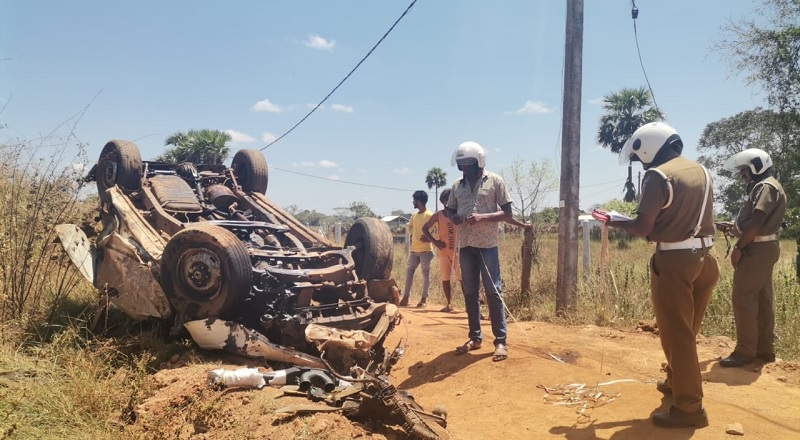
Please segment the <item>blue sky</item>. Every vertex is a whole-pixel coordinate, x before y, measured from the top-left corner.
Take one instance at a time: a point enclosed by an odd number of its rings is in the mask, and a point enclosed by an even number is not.
[[[135,140],[146,160],[164,151],[164,138],[177,131],[206,128],[230,131],[234,138],[232,149],[261,148],[294,125],[354,67],[402,13],[412,0],[248,1],[19,1],[0,0],[0,108],[1,140],[41,138],[88,106],[73,130],[78,141],[86,144],[92,161],[109,139]],[[487,169],[498,172],[516,160],[549,161],[559,170],[566,0],[419,0],[397,27],[328,101],[299,127],[263,152],[271,168],[268,196],[280,204],[330,213],[355,201],[367,203],[380,216],[397,209],[411,212],[411,192],[426,188],[425,175],[432,166],[446,170],[449,184],[460,174],[449,162],[453,151],[461,141],[475,140],[487,148]],[[740,0],[639,0],[638,34],[643,63],[660,108],[684,139],[686,156],[696,158],[695,146],[706,124],[765,103],[762,95],[731,70],[711,44],[723,36],[721,25],[751,15],[756,3]],[[629,0],[586,0],[584,22],[580,209],[620,197],[626,170],[609,151],[599,148],[595,141],[603,94],[646,84],[637,53]],[[556,192],[545,201],[547,206],[557,206]],[[66,137],[70,128],[61,128],[57,133]]]

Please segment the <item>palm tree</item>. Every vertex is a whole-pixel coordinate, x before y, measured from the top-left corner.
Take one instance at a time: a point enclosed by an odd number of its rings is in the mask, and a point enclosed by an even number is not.
[[[436,194],[435,201],[436,211],[438,211],[438,188],[443,186],[447,184],[446,174],[441,168],[435,167],[429,170],[426,177],[426,183],[429,189],[435,188]]]
[[[182,162],[187,162],[207,164],[221,164],[227,159],[230,149],[226,144],[232,140],[231,136],[227,133],[217,130],[204,129],[200,130],[190,130],[186,133],[178,131],[165,140],[165,144],[174,146],[156,159],[175,163]]]
[[[605,114],[601,117],[597,140],[601,146],[610,148],[611,152],[617,154],[621,151],[627,141],[639,127],[647,123],[664,120],[664,114],[656,107],[650,92],[642,86],[638,88],[624,88],[616,92],[611,93],[603,97],[603,107]],[[628,177],[624,187],[625,194],[624,201],[633,201],[636,197],[635,187],[632,181],[632,169],[629,163],[628,170]]]

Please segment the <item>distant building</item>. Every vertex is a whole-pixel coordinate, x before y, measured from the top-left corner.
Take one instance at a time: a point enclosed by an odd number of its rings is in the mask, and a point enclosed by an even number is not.
[[[396,243],[404,243],[406,240],[406,227],[410,220],[410,219],[403,216],[393,215],[381,217],[381,221],[385,222],[389,227],[392,233],[393,237],[393,241]]]

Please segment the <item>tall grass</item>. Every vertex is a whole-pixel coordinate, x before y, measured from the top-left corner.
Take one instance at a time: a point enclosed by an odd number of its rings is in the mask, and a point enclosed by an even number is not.
[[[24,328],[38,331],[42,330],[40,323],[53,321],[57,310],[65,303],[71,292],[79,286],[81,279],[57,244],[54,226],[66,222],[80,222],[82,216],[89,212],[80,197],[82,185],[80,173],[86,165],[81,145],[76,147],[32,145],[27,142],[13,142],[0,146],[0,266],[0,322],[15,321]],[[67,155],[68,150],[76,151],[75,155]]]
[[[621,328],[632,328],[640,322],[654,320],[650,293],[649,261],[654,245],[640,239],[630,240],[622,250],[614,243],[610,244],[604,291],[599,280],[600,242],[591,241],[591,267],[586,271],[582,264],[583,244],[579,243],[578,311],[567,318],[555,317],[557,258],[558,240],[555,234],[540,235],[538,264],[534,265],[530,292],[523,292],[520,287],[522,265],[521,258],[522,234],[504,234],[500,242],[501,270],[506,304],[516,320],[536,320],[565,323],[606,325]],[[781,244],[782,253],[773,275],[776,315],[776,350],[779,357],[789,360],[800,359],[800,288],[795,273],[795,257],[798,249],[793,241],[785,240]],[[721,275],[705,317],[701,331],[704,336],[723,335],[736,338],[731,301],[733,270],[725,254],[725,239],[719,236],[714,251],[718,259]],[[407,254],[403,245],[396,245],[393,275],[403,289]],[[444,303],[437,258],[433,259],[431,274],[431,302]],[[422,281],[418,272],[412,288],[412,302],[421,295]],[[459,287],[454,287],[454,304],[463,308],[463,296]]]
[[[128,423],[144,386],[146,360],[151,356],[143,349],[132,355],[121,353],[113,340],[92,338],[80,312],[96,302],[96,291],[74,268],[57,242],[53,227],[60,223],[82,223],[96,211],[97,202],[83,200],[80,178],[86,163],[82,147],[48,136],[36,143],[11,141],[0,144],[0,439],[64,439],[112,439]]]

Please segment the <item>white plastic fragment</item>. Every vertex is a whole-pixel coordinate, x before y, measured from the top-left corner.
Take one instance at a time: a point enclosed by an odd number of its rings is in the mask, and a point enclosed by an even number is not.
[[[236,370],[215,369],[209,372],[208,377],[208,381],[210,385],[223,385],[229,387],[249,387],[262,388],[267,384],[263,374],[259,372],[257,368],[241,368]]]
[[[743,427],[740,423],[736,422],[738,423],[734,423],[727,425],[726,430],[727,434],[743,436],[745,434],[744,431]]]

